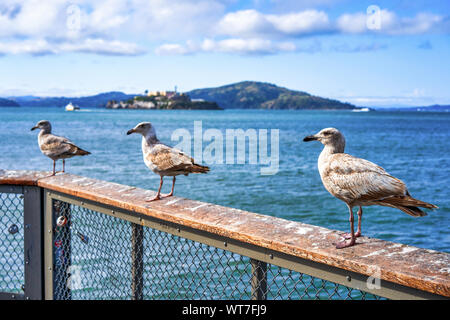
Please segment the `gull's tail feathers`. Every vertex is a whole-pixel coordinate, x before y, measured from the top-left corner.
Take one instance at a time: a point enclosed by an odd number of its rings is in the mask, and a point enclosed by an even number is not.
[[[192,167],[189,169],[191,169],[191,173],[206,173],[210,171],[210,168],[206,166],[199,165],[194,163]]]
[[[425,216],[428,214],[422,210],[418,207],[429,209],[434,209],[438,208],[437,206],[420,200],[414,198],[408,195],[402,197],[390,197],[379,201],[380,205],[388,206],[396,208],[410,215],[416,217],[421,216]]]
[[[83,156],[91,154],[90,152],[82,149],[78,147],[77,148],[75,155]]]

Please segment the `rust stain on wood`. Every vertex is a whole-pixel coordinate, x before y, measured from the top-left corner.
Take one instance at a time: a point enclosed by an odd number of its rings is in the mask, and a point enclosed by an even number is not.
[[[366,237],[358,238],[356,246],[338,250],[332,245],[342,237],[342,232],[306,224],[207,203],[174,197],[148,203],[144,200],[155,195],[153,191],[67,174],[51,176],[46,172],[16,171],[0,171],[0,184],[36,185],[41,187],[128,210],[167,221],[216,234],[280,252],[369,276],[373,275],[374,267],[380,271],[381,279],[429,292],[450,297],[450,254]]]

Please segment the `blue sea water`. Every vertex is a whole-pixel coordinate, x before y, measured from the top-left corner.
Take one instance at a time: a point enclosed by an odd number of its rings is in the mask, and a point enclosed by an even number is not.
[[[259,170],[267,165],[243,164],[210,164],[211,170],[207,175],[180,176],[177,180],[175,195],[339,230],[348,231],[348,210],[344,203],[330,195],[323,187],[317,169],[317,159],[322,147],[318,142],[303,143],[301,138],[327,127],[336,127],[345,135],[347,143],[346,152],[369,160],[383,167],[391,174],[403,180],[414,197],[438,205],[439,209],[422,218],[413,218],[398,210],[384,207],[365,207],[363,219],[363,235],[435,250],[450,252],[450,193],[448,185],[450,181],[450,113],[389,112],[299,111],[237,110],[213,111],[168,111],[86,109],[78,112],[66,112],[60,108],[22,108],[0,108],[0,168],[12,170],[51,170],[52,161],[40,153],[37,142],[37,132],[29,130],[38,120],[45,119],[52,121],[53,133],[66,136],[82,148],[92,152],[90,156],[73,158],[66,161],[66,172],[153,190],[158,189],[159,177],[149,171],[143,162],[141,151],[141,139],[136,135],[127,136],[126,132],[140,121],[150,121],[155,126],[159,139],[168,144],[175,145],[178,141],[171,141],[172,134],[176,129],[185,128],[194,135],[194,121],[202,121],[203,132],[210,128],[218,129],[225,135],[225,129],[274,129],[279,129],[279,171],[274,175],[261,175]],[[166,177],[163,192],[170,192],[171,179]],[[204,142],[203,148],[210,143]]]

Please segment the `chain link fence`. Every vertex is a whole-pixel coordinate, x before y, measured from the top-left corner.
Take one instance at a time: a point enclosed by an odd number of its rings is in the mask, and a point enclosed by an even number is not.
[[[238,254],[147,227],[135,224],[115,217],[57,200],[53,200],[54,235],[53,239],[54,279],[54,289],[53,294],[55,299],[248,299],[256,298],[271,299],[380,299],[380,297],[358,290],[270,264],[263,263]]]
[[[117,187],[106,182],[94,183],[94,190],[101,190],[100,194],[89,195],[74,188],[65,193],[59,189],[36,185],[32,173],[23,176],[7,175],[0,187],[0,300],[40,300],[44,299],[67,300],[139,300],[143,299],[248,300],[328,299],[352,300],[405,299],[448,299],[448,279],[444,277],[449,254],[396,244],[392,245],[379,239],[368,241],[367,246],[356,256],[357,252],[335,256],[333,251],[324,250],[325,260],[315,255],[321,252],[295,245],[292,252],[280,247],[280,243],[292,243],[290,231],[274,226],[275,220],[263,225],[275,227],[274,238],[246,231],[249,227],[263,228],[256,219],[250,220],[244,229],[231,229],[210,221],[228,212],[229,208],[204,210],[209,219],[206,223],[197,224],[203,212],[189,213],[200,207],[184,204],[171,207],[155,206],[162,214],[157,216],[133,203],[134,193],[123,197],[133,196],[127,201],[108,192]],[[387,252],[379,264],[372,257],[361,263],[363,271],[354,270],[351,263],[359,263],[366,252],[380,247]],[[393,272],[400,270],[401,279],[394,279],[381,272],[381,268]],[[392,256],[406,251],[415,251],[413,256]],[[312,256],[304,258],[297,254],[301,249]],[[91,181],[85,191],[92,192]],[[419,260],[430,262],[417,265]],[[239,213],[238,218],[248,219]],[[210,228],[218,228],[213,233]],[[340,267],[335,262],[343,263]]]
[[[15,193],[0,193],[0,292],[13,293],[23,293],[23,287],[25,282],[24,275],[24,232],[23,227],[24,223],[23,210],[23,194]]]

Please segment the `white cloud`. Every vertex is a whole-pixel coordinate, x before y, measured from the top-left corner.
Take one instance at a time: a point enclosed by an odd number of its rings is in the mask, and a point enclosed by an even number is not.
[[[206,39],[202,42],[198,44],[191,42],[187,42],[186,45],[174,44],[164,44],[158,47],[155,52],[160,55],[183,54],[191,54],[200,52],[209,53],[231,53],[245,55],[265,55],[283,52],[291,52],[296,51],[297,48],[295,44],[291,42],[274,42],[270,40],[254,38],[250,39],[236,38],[230,38],[217,41],[210,39]]]
[[[48,42],[42,39],[37,40],[28,40],[12,42],[0,42],[0,55],[13,54],[30,54],[35,55],[51,53],[51,50],[48,44]]]
[[[444,21],[443,17],[438,15],[426,13],[419,13],[413,18],[398,18],[397,16],[396,22],[391,30],[385,30],[389,33],[394,34],[406,34],[411,35],[428,33],[437,31],[440,24]]]
[[[92,53],[108,55],[136,55],[144,53],[143,49],[139,48],[136,44],[114,40],[110,41],[102,39],[92,39],[88,38],[81,41],[73,42],[67,42],[51,43],[44,39],[16,41],[0,42],[0,55],[13,54],[22,54],[39,55],[56,54],[72,52]]]
[[[62,52],[75,52],[94,53],[108,55],[138,55],[144,53],[144,50],[137,45],[133,43],[128,42],[124,42],[116,40],[92,39],[88,38],[80,42],[72,43],[64,43],[60,45],[58,49]]]
[[[313,10],[305,10],[305,11],[280,15],[267,15],[267,19],[273,24],[276,29],[284,34],[289,35],[302,35],[326,31],[330,30],[330,24],[328,16],[325,12],[321,11]]]
[[[55,23],[59,18],[59,13],[64,5],[64,2],[53,0],[40,1],[36,0],[30,0],[28,1],[7,1],[0,4],[0,37],[27,36],[39,36],[58,33],[58,29],[55,29]]]
[[[227,39],[216,42],[209,42],[205,49],[207,48],[214,52],[234,53],[243,54],[272,54],[280,52],[290,52],[295,51],[296,47],[293,43],[289,42],[279,42],[275,43],[269,40],[265,39],[250,39],[230,38],[232,39]]]
[[[440,28],[445,21],[444,16],[426,13],[418,13],[414,18],[404,17],[400,17],[393,12],[384,9],[380,11],[380,22],[379,29],[373,29],[369,30],[367,27],[367,17],[365,13],[343,14],[336,21],[336,30],[341,33],[358,34],[372,32],[389,35],[413,35],[444,31]]]
[[[251,37],[263,33],[270,33],[274,32],[272,23],[267,20],[266,16],[255,10],[241,10],[243,11],[232,12],[225,15],[218,23],[216,28],[218,33],[221,34],[235,36],[247,36]]]
[[[310,10],[278,15],[272,14],[263,14],[255,10],[243,10],[226,14],[218,23],[216,29],[219,34],[231,36],[250,37],[273,36],[271,37],[299,36],[328,30],[330,26],[329,20],[327,15],[324,11]]]
[[[80,0],[67,1],[55,0],[1,0],[0,5],[0,37],[25,36],[55,37],[55,33],[59,38],[68,32],[67,21],[77,15],[72,12],[67,12],[68,8],[74,6],[79,8],[81,14],[80,33],[85,36],[109,36],[112,31],[116,34],[136,32],[141,32],[144,37],[157,38],[163,38],[168,36],[191,35],[204,31],[205,25],[209,27],[219,20],[224,11],[224,7],[220,2],[213,0],[173,0],[169,2],[160,0],[100,0],[96,1]]]
[[[330,49],[331,51],[348,53],[357,52],[371,52],[385,49],[388,47],[386,44],[374,43],[362,44],[354,45],[352,46],[346,43],[340,43],[342,44],[337,44],[333,45]]]
[[[381,43],[368,43],[355,45],[351,45],[344,43],[335,44],[324,47],[320,41],[316,39],[312,41],[304,40],[300,42],[284,41],[274,41],[266,39],[254,38],[230,38],[221,40],[206,39],[200,43],[196,43],[192,41],[188,41],[184,44],[172,43],[166,43],[161,45],[155,49],[155,53],[159,55],[186,55],[198,53],[224,53],[244,55],[270,55],[274,54],[295,52],[300,53],[335,52],[349,53],[360,52],[369,52],[387,49],[388,45]]]
[[[331,19],[325,11],[314,9],[303,9],[310,6],[300,6],[297,10],[275,14],[271,13],[264,13],[254,9],[226,12],[226,7],[234,0],[171,0],[169,4],[162,0],[74,0],[70,1],[54,0],[0,0],[0,45],[2,54],[46,54],[72,52],[82,52],[105,55],[110,54],[134,55],[145,52],[136,43],[158,43],[157,54],[191,54],[197,52],[218,52],[244,54],[271,54],[296,51],[309,52],[316,52],[320,50],[317,46],[301,44],[305,39],[326,34],[361,34],[372,33],[391,36],[423,34],[436,32],[450,33],[449,17],[428,13],[419,13],[413,17],[400,17],[390,10],[381,10],[381,30],[369,30],[366,25],[367,17],[365,12],[353,13],[345,13],[335,19]],[[376,46],[362,45],[351,48],[336,47],[337,51],[353,52],[373,49],[378,50]],[[79,12],[70,11],[72,7],[78,8]]]
[[[324,11],[312,10],[307,10],[282,14],[264,14],[252,9],[233,12],[227,14],[217,23],[216,30],[218,34],[230,36],[249,37],[285,37],[289,38],[328,33],[357,34],[373,32],[389,35],[409,35],[422,34],[430,32],[449,32],[445,17],[439,15],[427,13],[419,13],[414,17],[400,17],[394,12],[384,9],[380,11],[380,30],[372,30],[367,27],[368,16],[365,12],[351,13],[345,13],[340,16],[334,21],[330,21],[328,16]]]
[[[193,53],[194,51],[180,44],[176,44],[168,43],[160,46],[155,49],[155,53],[159,55],[183,55]]]
[[[126,2],[119,0],[111,0],[107,2],[106,1],[98,2],[90,14],[84,13],[82,21],[80,26],[85,28],[86,32],[107,32],[112,30],[116,30],[122,27],[126,27],[126,24],[132,22],[131,17],[128,11]]]
[[[0,41],[3,54],[28,53],[32,54],[68,52],[73,51],[100,54],[136,54],[144,52],[133,41],[141,40],[182,39],[200,34],[207,34],[206,30],[223,15],[224,6],[218,1],[171,0],[170,5],[165,1],[157,0],[102,0],[93,2],[86,0],[74,0],[70,2],[58,0],[1,0],[0,5]]]
[[[366,14],[362,13],[356,13],[354,14],[344,14],[339,17],[336,22],[336,26],[339,31],[343,33],[362,33],[368,31],[366,24],[367,18]]]
[[[292,10],[296,10],[320,7],[330,7],[346,0],[270,0],[270,2],[274,4],[278,10],[284,11],[288,9]],[[260,1],[266,1],[262,0]]]

